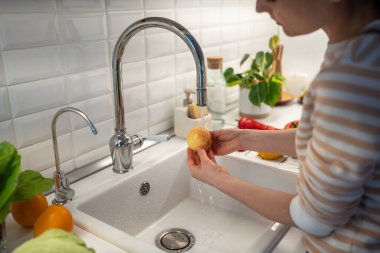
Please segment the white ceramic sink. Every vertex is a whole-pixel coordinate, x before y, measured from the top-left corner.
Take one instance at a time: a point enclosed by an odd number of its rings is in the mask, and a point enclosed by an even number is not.
[[[113,174],[87,193],[80,196],[68,205],[75,217],[76,225],[129,252],[164,252],[157,248],[155,243],[156,237],[160,232],[173,228],[185,229],[193,234],[195,238],[195,245],[187,252],[210,252],[221,253],[244,252],[269,252],[281,239],[287,231],[287,227],[263,218],[233,199],[213,188],[197,181],[189,175],[186,162],[186,143],[182,140],[175,138],[169,142],[157,145],[136,155],[134,159],[134,169],[126,174],[121,175]],[[227,156],[218,158],[218,162],[226,167],[230,173],[253,183],[288,192],[295,192],[296,174],[262,164],[258,165],[253,163],[241,153],[237,153]],[[149,192],[145,195],[140,194],[140,187],[143,182],[148,182],[150,186]]]

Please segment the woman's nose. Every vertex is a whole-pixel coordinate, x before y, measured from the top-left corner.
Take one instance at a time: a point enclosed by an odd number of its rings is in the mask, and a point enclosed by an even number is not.
[[[260,13],[265,12],[269,12],[270,9],[269,9],[268,5],[265,0],[257,0],[256,5],[256,12]]]

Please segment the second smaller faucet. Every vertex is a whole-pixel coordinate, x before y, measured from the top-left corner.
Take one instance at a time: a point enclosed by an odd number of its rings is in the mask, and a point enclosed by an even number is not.
[[[56,123],[60,115],[66,112],[74,112],[80,116],[86,121],[90,128],[93,134],[97,134],[97,130],[91,121],[86,114],[79,110],[75,108],[71,107],[66,107],[56,112],[53,118],[51,126],[52,135],[55,160],[55,165],[56,169],[53,177],[55,189],[55,197],[53,201],[53,204],[63,205],[69,201],[71,201],[74,196],[75,192],[74,190],[70,188],[70,184],[68,178],[65,177],[64,172],[60,168],[60,162],[58,148],[56,130]]]

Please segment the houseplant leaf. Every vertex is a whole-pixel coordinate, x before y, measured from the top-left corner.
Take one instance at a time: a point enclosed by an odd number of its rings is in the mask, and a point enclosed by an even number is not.
[[[265,54],[265,62],[266,60],[265,65],[265,69],[269,69],[273,62],[273,55],[271,53],[267,52]]]
[[[226,69],[223,73],[224,76],[227,81],[228,78],[229,77],[234,74],[234,72],[233,68],[230,67]]]
[[[248,96],[250,101],[253,105],[260,106],[261,103],[265,101],[266,97],[266,84],[265,82],[261,82],[255,85],[252,85]]]
[[[271,37],[269,43],[269,48],[273,51],[275,50],[279,43],[279,36],[277,35],[275,35]]]
[[[255,59],[256,64],[259,70],[263,70],[265,65],[264,63],[265,59],[264,58],[264,52],[261,51],[257,53]]]
[[[272,75],[268,83],[268,91],[265,103],[273,107],[277,102],[280,99],[281,95],[282,85],[280,79],[277,74],[273,74],[275,75]]]
[[[240,66],[242,66],[246,60],[250,57],[250,55],[246,53],[245,55],[244,53],[244,55],[240,62]]]

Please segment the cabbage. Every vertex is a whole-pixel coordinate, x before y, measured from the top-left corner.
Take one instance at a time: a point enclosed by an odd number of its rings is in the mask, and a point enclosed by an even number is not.
[[[88,248],[83,240],[77,236],[73,234],[60,229],[50,229],[45,232],[39,236],[26,242],[14,250],[13,253],[95,253],[95,250],[91,248]]]

